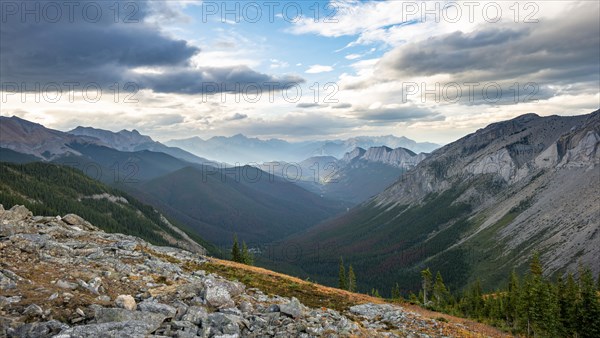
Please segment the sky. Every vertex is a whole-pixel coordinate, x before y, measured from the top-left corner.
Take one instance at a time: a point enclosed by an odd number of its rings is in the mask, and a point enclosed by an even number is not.
[[[528,113],[543,115],[581,115],[596,110],[600,105],[600,5],[594,1],[269,1],[81,1],[76,3],[57,1],[4,1],[0,5],[0,115],[14,115],[64,131],[80,125],[112,130],[135,129],[160,141],[198,136],[204,138],[241,133],[251,137],[297,140],[338,139],[362,135],[393,135],[446,144],[491,123]]]

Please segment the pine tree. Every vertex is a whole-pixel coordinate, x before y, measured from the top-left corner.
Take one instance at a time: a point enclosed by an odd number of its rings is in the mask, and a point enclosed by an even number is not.
[[[474,318],[478,318],[482,316],[484,306],[483,293],[481,282],[478,278],[471,288],[471,289],[468,295],[468,306],[470,315]]]
[[[348,271],[348,283],[347,285],[348,291],[355,292],[356,290],[356,277],[352,265],[350,265]]]
[[[253,265],[253,257],[251,253],[250,253],[246,244],[244,240],[242,243],[242,249],[240,257],[243,264],[249,265]]]
[[[409,294],[408,298],[411,303],[415,304],[419,303],[420,299],[420,298],[411,291]]]
[[[400,288],[398,283],[397,282],[393,288],[392,286],[391,295],[392,299],[400,299],[401,297]],[[413,295],[414,295],[414,293],[410,293]]]
[[[233,241],[232,249],[231,252],[232,260],[235,262],[242,262],[242,256],[240,250],[238,241],[237,234],[234,234]]]
[[[600,337],[600,301],[595,287],[592,273],[589,268],[584,268],[580,273],[580,288],[581,296],[578,316],[577,331],[581,337]]]
[[[348,287],[347,283],[347,279],[344,266],[343,259],[344,258],[340,257],[339,268],[339,282],[338,287],[341,289],[346,290]]]
[[[569,273],[564,284],[561,279],[557,282],[559,290],[559,295],[558,295],[560,319],[561,325],[565,336],[572,336],[575,334],[577,327],[577,318],[578,312],[577,308],[579,301],[579,287],[575,281],[572,273]]]
[[[519,316],[519,310],[520,306],[519,303],[520,299],[520,295],[519,278],[516,272],[513,270],[511,273],[508,286],[508,290],[507,301],[505,309],[505,316],[507,321],[511,327],[516,328],[517,323]]]
[[[428,300],[427,297],[428,293],[431,294],[432,282],[432,274],[428,267],[427,269],[421,271],[422,280],[423,300],[423,304],[427,304]]]
[[[438,271],[436,275],[436,280],[433,289],[433,299],[438,307],[442,307],[446,305],[449,299],[449,292],[444,283],[440,272]]]

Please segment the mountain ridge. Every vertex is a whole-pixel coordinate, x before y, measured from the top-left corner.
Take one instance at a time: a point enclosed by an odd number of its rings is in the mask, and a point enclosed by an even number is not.
[[[298,264],[312,278],[323,274],[333,284],[336,277],[328,270],[334,271],[339,257],[352,264],[358,273],[368,276],[371,287],[388,290],[397,282],[407,290],[418,288],[420,270],[426,266],[441,271],[450,286],[456,288],[474,281],[477,275],[486,288],[494,288],[508,276],[511,268],[526,269],[526,260],[535,250],[540,253],[546,275],[576,272],[579,263],[590,266],[595,274],[600,270],[596,257],[600,256],[600,196],[596,182],[600,182],[600,111],[586,115],[569,117],[527,115],[506,121],[492,124],[435,151],[378,195],[337,218],[311,228],[284,241],[283,245],[293,243],[305,248],[316,243],[331,250],[320,253],[320,264],[311,263],[312,256],[303,257]]]
[[[439,145],[426,142],[419,143],[404,137],[396,137],[391,135],[374,137],[366,136],[355,137],[344,140],[305,141],[297,142],[290,142],[279,139],[271,139],[265,140],[247,137],[242,134],[238,134],[230,137],[216,136],[205,140],[197,136],[185,139],[168,140],[165,144],[179,147],[197,155],[230,163],[260,163],[274,161],[297,162],[313,156],[332,156],[338,158],[342,158],[346,152],[352,151],[356,147],[369,148],[375,146],[388,146],[394,148],[403,147],[417,153],[422,152],[429,152],[439,147]]]

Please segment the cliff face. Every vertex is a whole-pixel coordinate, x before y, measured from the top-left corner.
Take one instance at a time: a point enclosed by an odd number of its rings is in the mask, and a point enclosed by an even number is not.
[[[373,277],[373,284],[383,289],[391,287],[395,281],[404,281],[409,288],[417,281],[408,282],[410,276],[418,276],[419,269],[425,265],[440,271],[456,289],[480,276],[485,286],[492,288],[500,285],[513,268],[524,269],[534,250],[540,253],[545,275],[561,274],[567,271],[576,273],[579,263],[589,266],[596,275],[600,270],[600,145],[600,111],[586,115],[569,117],[526,115],[507,121],[492,124],[433,152],[381,193],[348,213],[318,226],[292,240],[307,246],[311,243],[337,248],[326,259],[342,256],[350,262],[355,257],[364,267],[358,273],[368,276],[382,274],[385,278]],[[303,267],[309,275],[318,268],[310,264],[311,257],[307,257]]]
[[[486,219],[473,233],[462,241],[467,241],[508,214],[512,210],[519,209],[519,215],[498,232],[493,240],[503,244],[502,254],[507,255],[517,250],[521,251],[521,260],[529,256],[524,254],[534,249],[540,251],[548,273],[564,269],[575,271],[579,262],[590,265],[596,274],[600,269],[597,259],[600,255],[600,192],[600,111],[588,115],[573,117],[541,117],[531,114],[508,121],[494,124],[438,150],[374,200],[382,207],[401,204],[419,205],[429,193],[442,193],[449,189],[466,184],[464,193],[457,197],[457,202],[467,202],[473,207],[472,218],[481,217]],[[487,185],[470,183],[481,177],[493,180],[498,188],[492,192]]]
[[[384,304],[378,299],[329,288],[264,270],[217,260],[175,248],[155,246],[133,236],[105,233],[76,215],[48,217],[35,216],[21,205],[7,210],[0,206],[0,337],[74,337],[137,337],[152,336],[175,337],[258,337],[269,336],[292,337],[314,337],[328,335],[343,337],[385,337],[414,334],[432,336],[442,335],[479,334],[482,326],[438,322],[396,305]],[[243,270],[244,281],[252,283],[259,281],[258,288],[251,288],[238,281],[232,281],[206,270],[217,270],[236,274]],[[299,289],[298,297],[314,303],[312,309],[296,298],[273,295],[269,287],[292,293]],[[338,309],[325,308],[333,305]]]
[[[372,147],[367,150],[360,148],[355,148],[353,151],[346,153],[342,160],[342,162],[350,163],[354,161],[364,161],[376,163],[380,163],[404,169],[409,169],[415,166],[426,157],[426,154],[416,154],[408,149],[402,148],[391,149],[391,148],[384,146],[379,147]]]

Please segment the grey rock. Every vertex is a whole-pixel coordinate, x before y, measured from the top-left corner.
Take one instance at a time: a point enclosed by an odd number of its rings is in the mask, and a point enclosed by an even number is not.
[[[69,282],[63,280],[59,280],[56,282],[56,286],[61,288],[66,289],[75,290],[78,286],[77,284]]]
[[[78,282],[79,286],[85,289],[94,294],[99,295],[100,293],[100,289],[102,285],[102,281],[100,277],[94,277],[88,282],[87,283],[81,280],[78,280]]]
[[[161,323],[167,318],[164,314],[146,312],[138,311],[132,311],[124,309],[118,308],[104,308],[99,306],[94,308],[94,318],[97,323],[119,322],[128,321],[146,321],[154,323],[157,322]]]
[[[276,304],[274,304],[270,305],[267,309],[267,312],[280,312],[280,306]]]
[[[225,314],[219,313],[210,313],[207,320],[209,324],[211,329],[211,333],[218,334],[240,334],[240,329],[239,325],[242,321],[242,318],[232,315]]]
[[[28,210],[25,206],[21,205],[16,205],[9,209],[10,213],[3,212],[3,216],[5,216],[9,215],[10,219],[10,220],[15,221],[24,220],[33,216],[32,212]]]
[[[248,314],[254,311],[254,308],[251,302],[247,301],[242,301],[239,306],[241,311],[246,314]]]
[[[42,308],[39,305],[35,304],[30,304],[23,312],[23,314],[30,317],[41,317],[43,314],[44,313]]]
[[[162,314],[166,316],[166,318],[172,318],[176,316],[177,310],[175,307],[168,305],[150,301],[144,301],[137,305],[138,310],[147,312],[158,313]]]
[[[280,305],[280,312],[289,316],[296,319],[297,318],[301,317],[303,313],[303,306],[294,296],[289,303]]]
[[[113,322],[76,326],[63,331],[54,337],[57,338],[88,338],[122,337],[143,337],[153,332],[160,327],[160,323],[154,323],[147,321],[126,321],[122,322]]]
[[[228,290],[221,283],[216,285],[207,286],[207,287],[204,291],[203,297],[209,305],[217,308],[221,308],[232,307],[235,305]]]
[[[203,323],[208,317],[208,313],[205,308],[196,306],[192,306],[187,309],[187,312],[183,315],[181,319],[187,321],[191,322],[197,325],[199,325]]]
[[[129,310],[135,310],[137,307],[135,299],[130,295],[119,295],[115,300],[115,305],[120,308],[123,308]]]
[[[41,338],[52,337],[60,332],[69,328],[69,326],[56,320],[50,320],[52,321],[30,323],[22,325],[16,329],[13,333],[14,337],[31,338]]]

